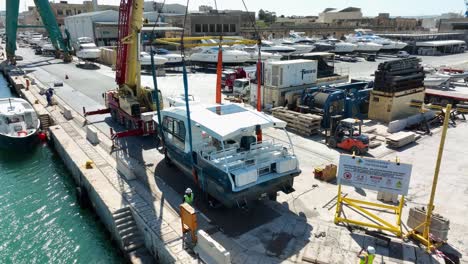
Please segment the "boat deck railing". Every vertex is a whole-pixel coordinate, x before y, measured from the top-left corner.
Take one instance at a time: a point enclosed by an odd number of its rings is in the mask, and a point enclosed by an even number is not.
[[[242,151],[240,148],[232,147],[209,153],[203,153],[202,157],[214,165],[227,171],[253,166],[264,166],[264,164],[270,164],[291,154],[288,148],[279,143],[276,143],[269,141],[256,142],[252,143],[249,150]]]

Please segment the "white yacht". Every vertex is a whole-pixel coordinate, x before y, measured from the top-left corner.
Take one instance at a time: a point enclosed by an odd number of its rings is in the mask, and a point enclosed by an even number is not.
[[[155,50],[155,54],[158,57],[166,58],[167,60],[164,64],[164,66],[169,67],[180,66],[182,62],[182,55],[180,54],[171,53],[167,50],[165,49],[159,48]]]
[[[354,36],[350,36],[351,43],[353,40],[360,41],[372,42],[383,46],[382,47],[381,50],[384,51],[392,51],[400,50],[406,47],[407,45],[406,43],[399,41],[394,41],[389,39],[383,38],[374,34],[372,30],[368,29],[356,29],[355,32]]]
[[[300,32],[290,31],[289,36],[290,40],[294,42],[295,43],[302,44],[306,44],[313,45],[315,42],[315,40],[309,37],[305,36],[305,32]]]
[[[291,54],[299,54],[310,53],[315,47],[314,45],[310,44],[305,44],[297,43],[291,40],[286,39],[282,39],[276,42],[279,46],[280,45],[288,47],[291,47],[295,49]]]
[[[101,54],[101,51],[96,45],[91,38],[87,37],[81,37],[77,39],[77,41],[74,46],[76,55],[79,58],[85,60],[95,60],[99,58]]]
[[[236,45],[238,46],[233,46],[234,49],[236,49],[244,51],[248,53],[249,53],[250,58],[249,58],[248,62],[257,62],[258,60],[258,48],[255,46]],[[283,56],[282,55],[278,53],[273,53],[261,51],[261,57],[262,61],[280,60]]]
[[[195,52],[190,55],[189,60],[194,63],[207,64],[217,64],[218,60],[218,47],[208,47],[210,48],[203,47],[205,48],[200,48]],[[223,45],[222,50],[222,58],[223,64],[231,64],[233,65],[247,63],[250,59],[250,54],[247,52],[241,50],[237,50]]]
[[[335,53],[351,53],[357,49],[357,45],[352,43],[345,42],[334,38],[328,38],[328,40],[327,41],[332,44],[334,48],[331,51]]]
[[[297,51],[296,48],[282,45],[275,45],[273,42],[265,40],[262,40],[261,47],[260,46],[262,53],[263,51],[267,52],[276,53],[287,54],[291,54]]]
[[[140,52],[140,62],[141,68],[147,69],[151,68],[151,56],[149,53],[145,52]],[[168,60],[167,58],[158,55],[154,55],[154,62],[156,66],[164,65]]]
[[[4,98],[0,100],[0,148],[12,150],[24,149],[26,147],[30,147],[37,139],[36,134],[40,127],[40,122],[34,109],[26,100],[18,98]]]
[[[346,42],[352,43],[357,45],[355,51],[360,52],[372,52],[372,53],[380,51],[382,49],[383,45],[375,43],[369,40],[363,39],[347,38]]]

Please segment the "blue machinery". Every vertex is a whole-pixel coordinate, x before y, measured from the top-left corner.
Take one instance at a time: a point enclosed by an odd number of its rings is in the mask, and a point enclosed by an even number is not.
[[[324,128],[330,128],[332,117],[337,116],[341,116],[341,118],[355,118],[362,119],[367,117],[369,99],[372,88],[369,88],[369,83],[365,82],[357,82],[355,83],[335,85],[331,86],[315,87],[304,90],[298,107],[301,112],[307,112],[319,114],[323,116],[321,126]]]

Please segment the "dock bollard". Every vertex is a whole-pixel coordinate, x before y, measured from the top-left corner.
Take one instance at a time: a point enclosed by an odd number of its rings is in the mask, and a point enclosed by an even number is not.
[[[92,169],[93,168],[92,164],[93,166],[93,161],[89,160],[87,162],[86,160],[85,167],[87,169]]]

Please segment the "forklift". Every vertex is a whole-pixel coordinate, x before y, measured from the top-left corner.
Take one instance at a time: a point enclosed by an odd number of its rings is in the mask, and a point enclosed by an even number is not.
[[[332,128],[332,131],[328,142],[329,146],[336,148],[340,148],[356,155],[363,155],[368,152],[369,144],[369,140],[368,136],[361,133],[361,129],[362,121],[357,119],[351,118],[348,118],[337,121]]]

